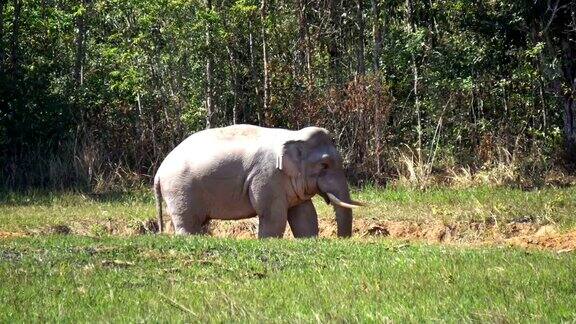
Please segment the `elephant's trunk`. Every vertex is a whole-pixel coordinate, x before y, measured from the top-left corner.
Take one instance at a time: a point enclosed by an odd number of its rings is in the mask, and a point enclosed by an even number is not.
[[[349,203],[347,203],[351,201],[349,191],[346,186],[345,189],[335,194],[331,193],[326,193],[334,209],[336,217],[337,229],[337,233],[338,237],[350,237],[352,233],[352,209],[358,206]]]
[[[336,216],[337,228],[337,233],[338,237],[350,237],[352,233],[352,213],[351,209],[337,206],[334,206]]]
[[[325,199],[327,203],[329,202],[333,207],[336,215],[337,231],[337,235],[340,237],[350,237],[352,233],[352,209],[362,205],[362,204],[351,200],[348,186],[344,172],[341,170],[331,170],[318,179],[318,186],[320,193]]]

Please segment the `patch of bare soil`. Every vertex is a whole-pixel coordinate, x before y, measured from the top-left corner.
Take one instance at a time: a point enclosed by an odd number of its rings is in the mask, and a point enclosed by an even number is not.
[[[21,237],[27,236],[27,234],[23,232],[10,232],[0,231],[0,239],[6,238],[10,238]]]
[[[559,233],[555,227],[551,225],[541,226],[529,221],[512,222],[504,224],[498,224],[491,220],[459,222],[447,224],[440,221],[419,222],[411,221],[398,221],[361,218],[354,219],[353,236],[360,239],[372,240],[382,238],[389,238],[438,244],[497,245],[512,245],[527,248],[545,249],[560,252],[569,252],[576,251],[576,230],[566,233]],[[73,223],[68,225],[52,225],[29,233],[19,232],[0,232],[0,239],[19,237],[28,235],[65,234],[70,234],[94,236],[105,234],[125,236],[130,236],[156,233],[158,229],[155,219],[127,224],[126,222],[110,220],[97,223],[86,221]],[[248,220],[230,221],[211,221],[205,228],[206,234],[218,237],[228,237],[246,239],[257,238],[258,222],[256,217]],[[320,218],[319,223],[320,237],[336,238],[337,229],[334,219]],[[165,228],[167,233],[173,233],[172,223],[167,220]],[[291,231],[287,228],[285,237],[292,237]]]
[[[513,245],[529,248],[548,249],[556,251],[560,253],[576,251],[576,230],[563,234],[551,233],[537,233],[530,235],[519,236],[511,238],[507,242]]]
[[[528,222],[513,222],[505,224],[496,224],[492,222],[462,222],[451,224],[447,224],[440,222],[425,222],[421,223],[409,221],[392,221],[372,219],[355,219],[353,236],[365,239],[390,238],[439,244],[464,244],[513,245],[528,248],[546,249],[561,252],[570,252],[576,250],[576,230],[568,233],[558,233],[554,227],[550,225],[541,226]],[[252,238],[257,238],[257,218],[248,220],[212,222],[207,230],[208,234],[219,237]],[[335,221],[330,219],[319,219],[320,237],[336,237],[337,229]],[[288,228],[284,236],[291,237],[291,233]]]

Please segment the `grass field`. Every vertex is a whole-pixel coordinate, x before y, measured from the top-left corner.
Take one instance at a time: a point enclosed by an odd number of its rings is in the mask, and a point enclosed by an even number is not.
[[[194,238],[141,236],[134,239],[109,237],[100,239],[67,236],[49,236],[2,241],[0,268],[0,321],[151,321],[177,320],[244,321],[310,321],[347,320],[360,321],[403,320],[544,321],[574,320],[576,315],[576,257],[572,254],[555,255],[550,253],[494,248],[482,249],[398,244],[390,241],[374,243],[337,240],[280,241],[228,240],[202,237]]]
[[[313,322],[320,321],[476,321],[507,322],[530,321],[576,321],[576,253],[529,250],[501,245],[481,246],[429,244],[423,242],[374,237],[346,240],[332,239],[302,240],[244,240],[207,237],[177,237],[166,235],[110,235],[104,225],[108,222],[121,222],[130,228],[154,216],[152,198],[145,190],[130,193],[90,196],[77,193],[59,194],[51,193],[3,194],[0,206],[0,233],[28,233],[26,237],[0,236],[0,322],[187,321]],[[370,202],[370,206],[356,213],[358,220],[367,219],[458,222],[489,219],[500,223],[513,222],[553,225],[561,232],[575,228],[576,190],[572,188],[526,192],[508,189],[477,188],[464,190],[440,189],[422,191],[365,189],[354,193],[355,197]],[[57,224],[72,226],[72,235],[56,235],[40,230]],[[317,201],[322,218],[332,218],[329,209]]]
[[[560,228],[576,228],[576,187],[560,189],[546,189],[534,191],[524,191],[517,189],[479,187],[461,190],[442,188],[425,191],[411,190],[380,190],[369,188],[353,192],[354,197],[369,203],[368,207],[354,210],[355,218],[366,218],[419,221],[438,220],[449,222],[476,220],[487,220],[497,223],[504,223],[513,221],[530,222],[542,225],[553,224]],[[63,224],[69,225],[76,222],[88,227],[99,224],[103,221],[122,222],[129,226],[151,218],[155,218],[154,198],[149,190],[144,189],[138,191],[92,195],[77,193],[58,193],[34,192],[26,195],[11,193],[0,193],[0,230],[9,231],[35,230],[40,226]],[[333,218],[331,207],[326,205],[321,199],[314,199],[321,218]]]

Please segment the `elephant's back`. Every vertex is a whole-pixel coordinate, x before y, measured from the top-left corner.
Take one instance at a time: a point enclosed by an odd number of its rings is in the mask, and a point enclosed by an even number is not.
[[[254,143],[262,144],[268,142],[272,139],[289,136],[295,131],[277,128],[268,128],[246,124],[239,124],[218,128],[208,129],[194,134],[190,137],[194,139],[207,139],[211,141],[228,143],[229,142],[241,144]]]
[[[208,129],[197,132],[189,136],[173,150],[183,149],[188,150],[194,147],[202,147],[206,146],[228,148],[232,146],[264,145],[272,139],[282,137],[293,131],[282,129],[267,128],[246,124],[239,124],[225,127]]]
[[[188,180],[195,178],[200,179],[215,175],[221,177],[226,176],[234,171],[237,173],[242,168],[245,161],[258,147],[260,131],[257,126],[245,125],[250,127],[229,127],[204,130],[191,135],[172,150],[166,157],[157,171],[157,175],[162,178],[184,177]]]
[[[267,128],[251,125],[240,124],[226,127],[209,129],[192,134],[171,151],[162,163],[156,174],[163,177],[181,177],[184,173],[187,178],[205,178],[210,176],[227,177],[237,174],[246,169],[258,159],[263,158],[262,152],[274,147],[275,143],[293,132],[288,130]]]

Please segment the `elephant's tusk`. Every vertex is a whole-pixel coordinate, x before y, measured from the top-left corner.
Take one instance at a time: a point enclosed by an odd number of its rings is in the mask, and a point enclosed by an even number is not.
[[[361,202],[355,200],[351,200],[351,203],[358,206],[367,206],[367,203]]]
[[[331,202],[335,205],[346,208],[350,209],[360,207],[357,205],[355,205],[343,202],[334,195],[330,193],[326,193]]]

